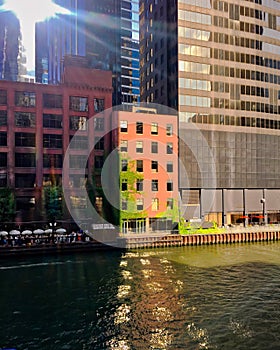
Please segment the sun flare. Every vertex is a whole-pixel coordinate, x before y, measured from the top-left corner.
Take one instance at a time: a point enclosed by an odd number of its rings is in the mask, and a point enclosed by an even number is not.
[[[35,23],[38,22],[43,21],[48,18],[54,17],[60,14],[70,15],[71,13],[69,10],[56,4],[51,0],[42,0],[38,1],[30,0],[4,0],[4,4],[0,8],[0,12],[9,11],[14,13],[17,17],[19,19],[21,28],[23,45],[26,53],[27,65],[27,70],[34,70],[35,52]]]

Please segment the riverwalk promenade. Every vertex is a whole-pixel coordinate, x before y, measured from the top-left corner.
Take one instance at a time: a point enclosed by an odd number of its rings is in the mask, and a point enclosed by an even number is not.
[[[123,235],[119,237],[114,241],[103,243],[93,240],[86,242],[71,242],[38,244],[13,246],[8,245],[4,246],[0,246],[0,257],[27,255],[62,254],[76,252],[82,252],[97,251],[113,249],[132,249],[157,248],[187,246],[203,245],[260,242],[276,241],[280,240],[280,225],[269,225],[265,226],[239,227],[226,228],[223,232],[211,233],[202,233],[179,235],[181,234],[167,232],[161,233],[145,234],[147,233],[137,234]]]
[[[264,226],[236,227],[227,228],[222,231],[218,228],[217,233],[206,233],[186,234],[182,235],[176,234],[165,234],[144,235],[140,234],[136,235],[124,236],[118,239],[118,246],[122,248],[131,249],[150,248],[154,248],[178,246],[189,246],[200,245],[221,244],[246,243],[253,242],[276,241],[280,240],[280,225],[268,225]]]

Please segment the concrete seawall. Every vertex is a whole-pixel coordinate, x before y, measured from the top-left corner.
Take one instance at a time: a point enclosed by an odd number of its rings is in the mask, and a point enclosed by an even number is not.
[[[129,249],[152,248],[184,246],[204,245],[221,244],[246,243],[253,242],[276,241],[280,240],[280,231],[269,230],[267,231],[229,232],[225,233],[207,234],[197,234],[181,235],[177,234],[161,235],[139,236],[141,235],[119,238],[118,241],[118,247]]]

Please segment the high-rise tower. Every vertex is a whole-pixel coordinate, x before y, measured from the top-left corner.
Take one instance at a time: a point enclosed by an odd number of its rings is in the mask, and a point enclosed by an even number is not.
[[[20,30],[19,21],[16,17],[12,12],[0,12],[0,80],[6,80],[17,81],[20,70],[20,59],[21,49],[20,51],[21,35]]]
[[[36,29],[36,81],[44,83],[59,83],[63,67],[63,57],[67,54],[86,56],[90,65],[95,68],[100,68],[112,71],[113,75],[113,104],[130,103],[140,101],[139,84],[139,6],[138,0],[106,0],[102,1],[78,0],[57,0],[58,4],[72,11],[72,16],[63,15],[37,24]]]
[[[228,0],[140,0],[140,80],[142,101],[160,103],[178,109],[180,120],[180,136],[185,142],[180,144],[180,156],[187,172],[180,179],[182,197],[188,186],[190,190],[188,209],[196,208],[196,214],[189,212],[186,217],[199,216],[203,218],[207,215],[220,223],[231,222],[235,223],[239,220],[251,221],[254,216],[265,220],[278,221],[277,216],[268,213],[280,211],[280,206],[276,204],[280,197],[280,157],[277,151],[280,143],[280,105],[279,101],[280,81],[280,2],[271,0],[238,1]],[[201,142],[202,137],[206,140],[214,160],[215,172],[205,171],[205,166],[209,161]],[[183,127],[192,123],[197,131],[184,135]],[[208,206],[210,196],[213,201],[212,208]],[[207,205],[209,210],[205,212]]]

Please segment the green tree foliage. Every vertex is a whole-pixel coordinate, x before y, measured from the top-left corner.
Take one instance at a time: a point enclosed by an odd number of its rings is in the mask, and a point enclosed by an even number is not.
[[[57,186],[53,185],[52,186],[48,186],[44,188],[44,193],[45,203],[46,213],[47,219],[51,222],[55,222],[55,220],[60,219],[62,216],[62,190],[61,186]]]
[[[173,204],[173,208],[167,208],[166,211],[160,213],[156,216],[158,217],[171,219],[173,223],[178,223],[179,221],[179,208],[177,202],[174,200]]]
[[[0,222],[6,222],[13,221],[15,217],[16,212],[15,211],[15,197],[13,191],[9,188],[1,188],[0,191]]]
[[[137,194],[143,193],[137,190],[136,186],[137,180],[143,180],[144,178],[143,174],[136,171],[135,168],[135,161],[129,161],[127,167],[126,171],[120,171],[120,188],[125,181],[127,185],[127,190],[120,191],[121,195],[120,196],[120,204],[122,200],[127,201],[127,210],[120,210],[120,225],[124,219],[125,220],[137,218],[143,218],[147,217],[147,213],[145,210],[141,211],[136,210],[136,206]]]

